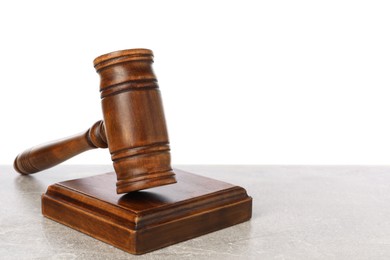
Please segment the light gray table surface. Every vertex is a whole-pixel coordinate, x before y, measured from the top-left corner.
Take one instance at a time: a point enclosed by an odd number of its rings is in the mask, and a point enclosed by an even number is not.
[[[111,166],[65,166],[56,167],[30,176],[20,176],[9,166],[0,166],[0,259],[390,259],[390,166],[175,166],[177,168],[224,181],[244,187],[253,199],[253,215],[250,221],[140,256],[134,256],[88,236],[43,217],[40,210],[41,205],[40,197],[48,185],[61,181],[95,175],[113,170]]]

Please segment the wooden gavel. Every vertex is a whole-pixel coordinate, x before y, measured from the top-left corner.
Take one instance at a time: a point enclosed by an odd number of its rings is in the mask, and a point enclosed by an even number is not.
[[[176,182],[175,175],[171,167],[169,142],[162,102],[157,80],[152,68],[153,54],[151,50],[143,49],[129,49],[110,53],[97,57],[94,61],[94,66],[100,77],[100,88],[104,121],[98,121],[87,131],[77,135],[29,149],[17,156],[14,163],[14,167],[20,174],[31,174],[54,166],[82,152],[95,148],[109,148],[117,178],[117,194],[124,193],[169,184]]]
[[[103,121],[98,121],[89,129],[87,131],[70,137],[33,147],[23,152],[16,157],[14,163],[14,167],[16,171],[24,175],[35,173],[52,167],[61,163],[83,152],[96,148],[107,148],[107,141]]]

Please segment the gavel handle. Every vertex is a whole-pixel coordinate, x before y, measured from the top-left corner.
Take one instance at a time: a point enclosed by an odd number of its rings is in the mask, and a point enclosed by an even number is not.
[[[23,152],[16,157],[14,163],[14,167],[16,171],[24,175],[35,173],[47,169],[67,160],[74,156],[91,149],[98,148],[107,148],[107,143],[103,121],[98,121],[89,129],[85,132],[66,138],[41,145],[33,147]]]

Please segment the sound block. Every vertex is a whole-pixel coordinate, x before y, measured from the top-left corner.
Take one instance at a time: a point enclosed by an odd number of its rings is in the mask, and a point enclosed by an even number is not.
[[[141,254],[218,230],[249,220],[252,212],[252,200],[243,188],[205,177],[175,169],[177,183],[153,188],[147,190],[118,195],[116,191],[116,176],[114,172],[96,176],[62,182],[49,186],[46,193],[42,195],[42,212],[44,216],[133,254]]]

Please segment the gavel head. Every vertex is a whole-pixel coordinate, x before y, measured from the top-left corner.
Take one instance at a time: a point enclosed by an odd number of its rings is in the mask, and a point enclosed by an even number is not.
[[[152,69],[153,57],[152,51],[145,49],[131,49],[109,53],[98,57],[94,61],[95,68],[100,77],[100,87],[103,115],[107,141],[117,178],[117,193],[123,193],[169,184],[176,182],[175,175],[172,170],[170,162],[170,149],[162,101],[156,77]]]

